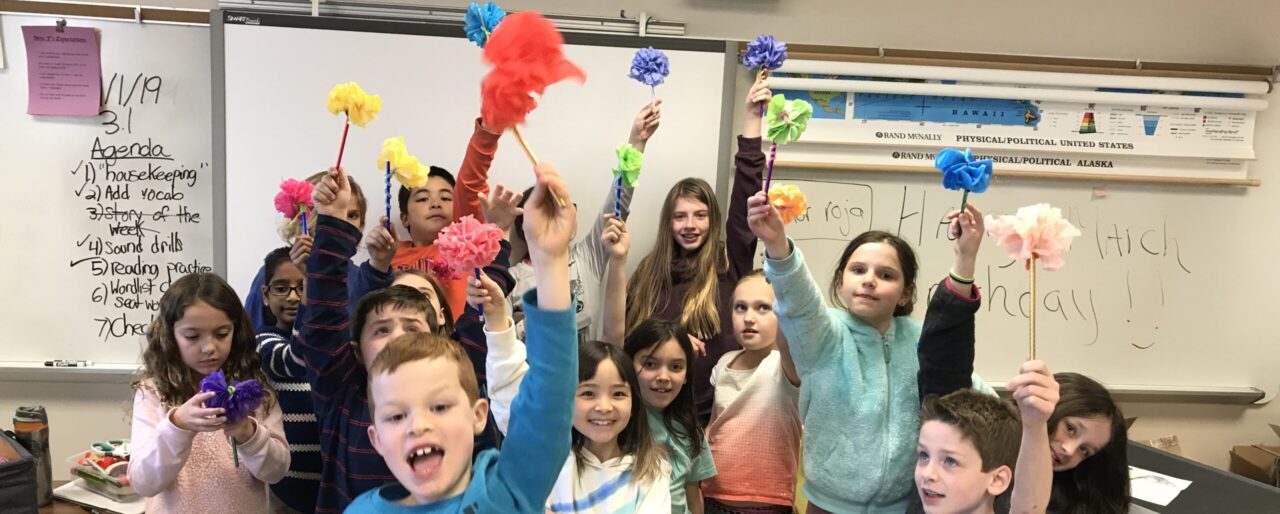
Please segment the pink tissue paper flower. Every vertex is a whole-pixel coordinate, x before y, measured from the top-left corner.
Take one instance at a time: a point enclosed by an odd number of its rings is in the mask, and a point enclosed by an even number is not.
[[[309,209],[315,208],[312,197],[313,187],[309,182],[292,179],[285,179],[280,184],[280,190],[274,198],[275,209],[289,219],[295,218],[299,215],[300,205],[304,205]]]
[[[489,265],[495,259],[501,248],[500,242],[505,236],[504,231],[495,224],[478,222],[474,216],[468,215],[441,230],[435,242],[442,257],[456,270],[466,272]]]
[[[427,266],[428,270],[435,278],[438,282],[443,283],[463,278],[463,273],[453,269],[447,261],[443,259],[427,259]]]
[[[1042,261],[1045,270],[1052,271],[1060,269],[1065,263],[1061,255],[1070,249],[1073,238],[1080,236],[1082,232],[1061,216],[1061,210],[1044,203],[1018,208],[1016,215],[987,216],[985,220],[987,234],[1013,258],[1026,261],[1034,257]]]

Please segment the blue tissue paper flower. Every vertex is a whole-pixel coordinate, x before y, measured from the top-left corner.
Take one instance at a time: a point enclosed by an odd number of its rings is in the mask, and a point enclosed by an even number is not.
[[[988,188],[994,165],[990,159],[974,160],[970,149],[962,151],[951,148],[947,148],[940,151],[935,158],[935,165],[943,174],[943,184],[945,188],[953,190],[965,190],[976,193],[982,193]]]
[[[663,52],[652,47],[648,47],[638,50],[633,59],[629,73],[630,77],[652,87],[662,84],[670,72],[669,59]]]
[[[464,19],[464,28],[468,39],[483,49],[490,34],[507,14],[504,10],[492,2],[488,2],[482,5],[472,2],[469,7]]]
[[[761,35],[747,45],[747,49],[742,58],[742,62],[747,68],[774,70],[782,66],[787,57],[787,51],[786,44],[777,40],[769,35]]]

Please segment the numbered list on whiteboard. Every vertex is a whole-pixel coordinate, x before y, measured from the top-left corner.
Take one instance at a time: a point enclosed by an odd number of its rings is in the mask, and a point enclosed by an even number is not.
[[[101,129],[84,143],[71,172],[72,193],[83,206],[87,230],[68,243],[72,257],[69,266],[84,289],[73,294],[70,300],[92,315],[74,322],[87,324],[103,342],[125,339],[132,343],[141,336],[158,313],[160,298],[173,282],[189,273],[211,272],[211,175],[208,116],[188,116],[191,111],[208,113],[207,94],[201,106],[199,95],[184,95],[160,74],[103,71]]]

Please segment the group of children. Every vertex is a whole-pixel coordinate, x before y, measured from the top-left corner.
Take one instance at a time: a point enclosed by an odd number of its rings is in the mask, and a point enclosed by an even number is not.
[[[153,512],[314,512],[602,513],[792,513],[801,469],[809,513],[1124,513],[1128,508],[1125,419],[1104,387],[1081,374],[1051,373],[1042,361],[1028,361],[1009,384],[1012,401],[1001,400],[973,371],[979,291],[972,278],[984,230],[981,212],[971,205],[950,215],[955,265],[934,291],[923,323],[910,317],[917,299],[917,261],[911,245],[889,233],[869,231],[848,242],[824,293],[762,189],[761,114],[772,94],[763,74],[748,92],[727,216],[708,183],[683,179],[666,195],[654,247],[627,278],[629,189],[623,191],[619,216],[610,189],[589,234],[576,243],[576,207],[558,170],[546,163],[535,166],[535,185],[521,194],[486,180],[500,136],[477,121],[457,178],[434,166],[425,187],[399,190],[403,242],[382,218],[362,239],[367,205],[359,186],[338,167],[315,175],[313,234],[282,228],[292,246],[271,250],[243,306],[233,288],[214,274],[192,274],[167,289],[149,333],[134,387],[131,481]],[[493,263],[474,275],[447,273],[434,239],[446,225],[465,214],[484,219],[510,233]],[[256,379],[270,387],[252,416],[231,423],[198,384],[217,369],[233,380]],[[642,152],[661,122],[661,103],[646,104],[633,123],[629,142]],[[357,266],[350,261],[362,240],[370,259]],[[764,246],[764,269],[752,269],[758,243]]]

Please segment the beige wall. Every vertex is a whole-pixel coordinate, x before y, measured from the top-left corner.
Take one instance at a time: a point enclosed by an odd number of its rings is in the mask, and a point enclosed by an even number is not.
[[[786,41],[839,45],[1129,59],[1178,62],[1269,65],[1280,63],[1280,3],[1275,0],[1208,1],[1204,0],[1079,0],[1072,2],[1013,0],[947,0],[860,2],[849,0],[662,0],[640,1],[596,0],[510,0],[499,2],[507,8],[574,14],[615,15],[623,8],[632,16],[643,8],[656,18],[686,22],[689,36],[746,39],[767,31]],[[112,384],[55,383],[7,381],[0,376],[0,417],[7,418],[18,404],[44,403],[51,411],[56,477],[67,477],[61,459],[96,439],[128,434],[123,408],[131,397],[124,379]],[[1140,439],[1177,433],[1188,456],[1217,467],[1225,467],[1231,444],[1277,441],[1265,424],[1280,422],[1280,404],[1259,407],[1134,403],[1125,405],[1126,414],[1140,418],[1131,435]],[[1260,159],[1252,174],[1266,183],[1260,194],[1280,183],[1275,171],[1280,163],[1280,107],[1260,117],[1257,147]],[[150,5],[202,8],[217,7],[212,0],[160,0]],[[466,5],[466,0],[407,0],[432,5]]]

